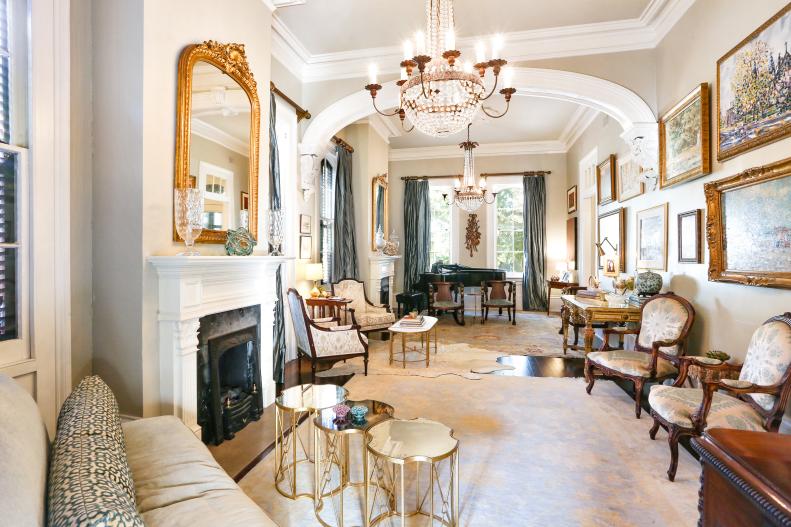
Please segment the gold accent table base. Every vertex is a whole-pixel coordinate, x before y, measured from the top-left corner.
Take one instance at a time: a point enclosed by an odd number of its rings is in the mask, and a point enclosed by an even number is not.
[[[423,358],[416,360],[407,360],[406,356],[408,351],[416,351],[424,355],[426,368],[430,367],[431,334],[433,329],[434,337],[434,353],[437,354],[438,350],[438,337],[437,318],[425,315],[425,322],[423,326],[417,327],[401,326],[399,321],[388,328],[390,337],[389,352],[389,365],[393,364],[396,355],[401,354],[402,367],[406,369],[406,362],[410,363],[423,362]],[[414,348],[408,350],[406,344],[408,335],[420,335],[420,350]],[[394,350],[394,345],[396,334],[401,334],[401,351],[399,352]]]

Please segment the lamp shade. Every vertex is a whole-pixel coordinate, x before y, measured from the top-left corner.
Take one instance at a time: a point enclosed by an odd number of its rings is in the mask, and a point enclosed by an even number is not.
[[[310,263],[305,265],[305,280],[319,280],[323,279],[324,275],[323,271],[323,267],[321,263]]]

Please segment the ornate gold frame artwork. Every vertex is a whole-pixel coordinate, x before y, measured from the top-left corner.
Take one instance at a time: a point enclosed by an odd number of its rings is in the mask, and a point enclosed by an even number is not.
[[[705,184],[707,210],[706,233],[710,255],[709,262],[709,280],[759,286],[791,288],[791,157],[775,163],[747,170],[734,176]]]
[[[225,243],[228,230],[241,226],[244,194],[249,192],[248,230],[257,238],[258,224],[258,162],[260,123],[260,106],[256,83],[247,61],[243,44],[207,42],[189,45],[182,51],[178,66],[177,127],[174,184],[175,188],[199,187],[204,193],[204,216],[202,233],[196,241],[204,243]],[[174,218],[173,240],[182,240],[176,231]]]
[[[610,154],[607,159],[598,165],[596,170],[597,182],[597,188],[598,204],[603,205],[616,201],[616,186],[615,182],[616,164],[616,155]]]
[[[385,239],[388,235],[389,222],[388,220],[389,202],[387,173],[373,178],[372,182],[371,203],[371,244],[373,252],[377,250],[376,243],[376,231],[381,224]]]
[[[710,112],[708,83],[702,83],[664,115],[659,120],[659,143],[660,169],[659,186],[663,188],[697,178],[711,172],[710,151]]]

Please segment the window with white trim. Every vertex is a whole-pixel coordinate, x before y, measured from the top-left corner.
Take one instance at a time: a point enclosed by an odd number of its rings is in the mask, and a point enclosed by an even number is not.
[[[448,189],[440,187],[430,187],[429,194],[431,217],[429,258],[429,266],[438,262],[451,263],[452,253],[452,207],[446,204],[443,195],[449,193]]]
[[[494,222],[495,244],[494,252],[496,268],[504,270],[508,273],[519,274],[523,272],[524,266],[523,250],[524,246],[523,191],[521,184],[499,189],[494,206]]]

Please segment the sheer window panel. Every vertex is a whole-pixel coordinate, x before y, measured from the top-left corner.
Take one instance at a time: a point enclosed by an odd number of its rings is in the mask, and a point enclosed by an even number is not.
[[[510,186],[499,190],[494,206],[495,261],[495,266],[511,274],[519,274],[523,272],[524,266],[523,250],[524,246],[523,193],[522,188],[518,186]]]
[[[429,259],[429,266],[440,261],[447,263],[451,263],[452,253],[452,206],[445,204],[443,194],[448,194],[450,190],[442,187],[430,187],[429,192],[431,219]]]

